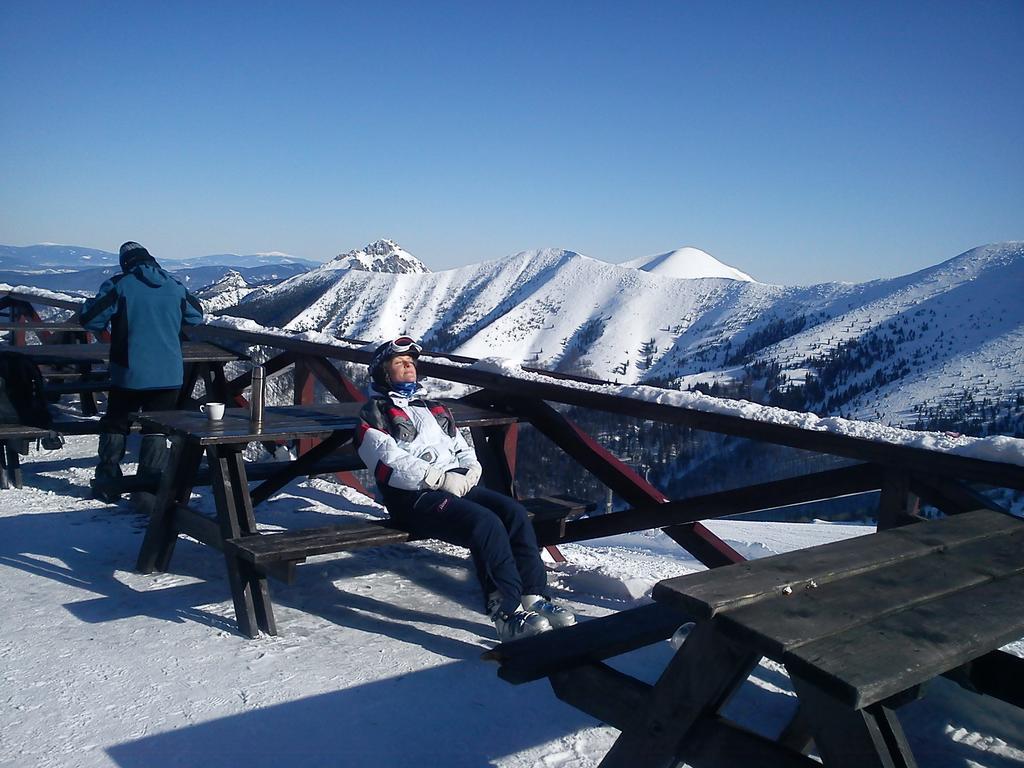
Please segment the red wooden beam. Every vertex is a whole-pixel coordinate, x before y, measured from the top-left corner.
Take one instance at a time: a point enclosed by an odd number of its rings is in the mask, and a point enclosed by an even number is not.
[[[465,399],[481,403],[489,401],[492,406],[500,402],[509,409],[528,419],[534,426],[615,493],[635,507],[667,503],[668,497],[612,454],[572,421],[543,401],[497,395],[493,392],[483,390]],[[745,560],[742,556],[700,523],[689,523],[664,530],[675,540],[709,568]]]

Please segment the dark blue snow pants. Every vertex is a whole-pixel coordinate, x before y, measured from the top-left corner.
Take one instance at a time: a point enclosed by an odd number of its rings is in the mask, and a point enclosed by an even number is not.
[[[483,591],[485,604],[489,594],[496,590],[501,594],[501,612],[511,613],[519,609],[522,594],[547,595],[546,574],[533,528],[525,508],[515,500],[500,493],[476,486],[462,499],[444,491],[426,491],[418,496],[411,508],[388,508],[395,523],[415,537],[437,539],[469,549]]]

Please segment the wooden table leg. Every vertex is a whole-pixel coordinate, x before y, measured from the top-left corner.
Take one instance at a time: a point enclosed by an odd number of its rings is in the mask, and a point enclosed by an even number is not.
[[[841,703],[812,684],[790,673],[791,680],[805,714],[819,754],[825,768],[915,768],[916,764],[894,710],[880,703],[860,710],[855,710]]]
[[[94,416],[98,414],[98,408],[95,395],[92,391],[83,391],[79,393],[81,410],[84,416]],[[78,366],[79,377],[79,381],[85,383],[89,381],[92,368],[91,364],[86,363]]]
[[[213,446],[208,447],[207,451],[221,534],[225,540],[257,532],[243,459],[241,446]],[[259,630],[276,636],[276,626],[266,576],[235,555],[231,548],[226,548],[224,552],[239,629],[250,638],[257,637]]]
[[[188,503],[202,456],[203,446],[186,442],[182,437],[171,437],[171,447],[166,468],[163,474],[150,515],[150,519],[136,565],[136,570],[142,573],[151,573],[155,571],[166,571],[178,536],[175,520],[177,505]]]
[[[195,363],[187,363],[184,365],[183,382],[182,386],[179,391],[176,405],[176,409],[182,410],[188,408],[192,403],[194,390],[200,374],[199,365]]]
[[[5,440],[2,444],[2,463],[3,483],[0,483],[0,487],[22,488],[22,473],[18,451],[18,444],[21,440]]]
[[[601,763],[601,768],[670,768],[678,764],[685,751],[685,744],[688,733],[700,717],[714,715],[749,675],[760,659],[759,655],[738,647],[715,631],[714,620],[699,623],[673,658],[651,692],[646,713],[632,726],[623,731]]]
[[[228,390],[227,381],[225,373],[225,364],[221,362],[211,362],[209,365],[209,372],[206,385],[207,389],[207,400],[209,401],[229,403],[231,398]]]

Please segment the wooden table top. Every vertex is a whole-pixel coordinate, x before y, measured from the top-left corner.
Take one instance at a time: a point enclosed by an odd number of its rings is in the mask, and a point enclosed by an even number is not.
[[[981,510],[929,521],[658,582],[653,593],[654,599],[702,618],[715,617],[720,631],[741,644],[786,665],[789,670],[832,690],[849,704],[862,707],[948,670],[951,657],[963,663],[1024,635],[1024,614],[1019,610],[1024,581],[1024,520],[996,511]]]
[[[0,322],[0,332],[19,331],[32,331],[71,332],[94,333],[82,327],[78,322],[66,321],[22,321],[20,322]]]
[[[85,344],[36,344],[9,348],[9,350],[29,356],[38,363],[68,364],[85,363],[108,363],[110,358],[110,344],[103,342]],[[182,346],[184,363],[211,362],[232,362],[246,359],[244,356],[211,343],[203,342],[183,341]]]
[[[362,404],[352,402],[289,406],[269,406],[265,409],[264,420],[259,430],[252,426],[247,408],[227,408],[223,419],[213,422],[204,413],[197,411],[161,411],[142,414],[142,422],[174,434],[181,435],[202,445],[227,444],[241,444],[261,440],[285,440],[303,437],[325,437],[337,431],[355,429]],[[450,407],[460,427],[480,427],[516,423],[516,417],[451,401],[441,401]]]

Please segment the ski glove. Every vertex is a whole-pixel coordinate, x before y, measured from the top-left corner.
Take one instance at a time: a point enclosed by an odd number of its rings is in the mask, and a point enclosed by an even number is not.
[[[455,471],[446,472],[442,483],[440,489],[459,497],[464,496],[472,487],[465,475]]]
[[[465,474],[466,479],[470,488],[471,488],[477,485],[482,475],[482,467],[480,463],[475,460],[468,468]]]
[[[423,482],[426,487],[431,490],[435,490],[440,489],[444,480],[444,473],[434,467],[430,467],[427,471]]]

